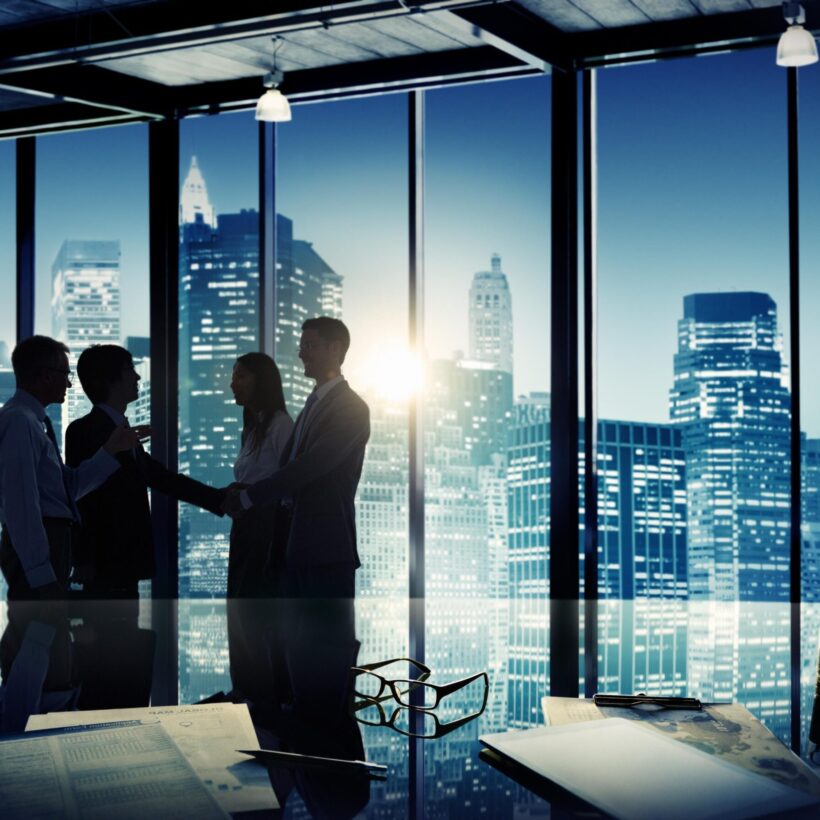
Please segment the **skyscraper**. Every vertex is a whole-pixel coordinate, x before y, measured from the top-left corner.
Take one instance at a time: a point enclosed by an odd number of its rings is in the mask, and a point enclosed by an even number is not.
[[[678,349],[674,361],[674,384],[670,396],[671,419],[681,430],[687,465],[690,594],[695,598],[705,596],[721,600],[789,600],[789,551],[788,547],[790,492],[789,454],[790,430],[790,403],[774,301],[767,294],[748,292],[693,294],[684,298],[684,316],[678,327]]]
[[[238,453],[241,431],[241,415],[230,390],[232,368],[238,355],[258,349],[259,217],[254,210],[215,217],[202,174],[194,158],[182,189],[180,215],[193,221],[180,224],[180,271],[179,410],[180,416],[179,469],[197,479],[216,486],[225,486],[233,480],[232,467]],[[226,585],[229,522],[184,504],[180,517],[180,592],[181,596],[224,595]]]
[[[74,372],[77,360],[84,349],[94,344],[119,344],[121,339],[120,241],[100,241],[64,240],[52,266],[52,336],[70,346],[69,365]],[[88,412],[90,405],[81,389],[68,390],[59,420],[63,430],[72,421]],[[59,408],[52,408],[53,412],[60,412]]]
[[[775,732],[787,737],[789,729],[789,646],[790,400],[774,301],[767,294],[752,292],[690,294],[684,298],[684,315],[678,325],[678,350],[674,359],[674,384],[670,394],[671,419],[681,431],[687,472],[688,556],[690,615],[688,638],[688,679],[691,694],[707,701],[740,700]]]
[[[502,371],[513,374],[513,333],[511,296],[506,276],[501,270],[501,257],[495,253],[491,260],[491,271],[478,272],[474,274],[469,295],[469,354],[471,359],[492,363]]]
[[[276,313],[275,322],[275,339],[276,359],[281,373],[287,406],[296,412],[300,410],[314,386],[313,381],[305,376],[298,351],[302,323],[307,319],[322,315],[328,315],[342,319],[342,276],[334,271],[315,250],[310,242],[293,239],[293,221],[277,213]]]

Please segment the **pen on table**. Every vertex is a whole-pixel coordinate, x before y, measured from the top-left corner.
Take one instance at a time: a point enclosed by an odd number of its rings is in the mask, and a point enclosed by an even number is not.
[[[383,774],[387,773],[387,766],[366,761],[331,758],[318,756],[306,755],[276,750],[256,749],[258,750],[236,750],[237,752],[251,756],[262,762],[279,763],[303,767],[326,768],[335,768],[340,770],[357,771],[366,773]]]

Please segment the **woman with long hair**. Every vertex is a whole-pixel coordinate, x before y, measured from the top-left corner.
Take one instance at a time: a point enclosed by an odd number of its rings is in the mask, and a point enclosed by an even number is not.
[[[240,452],[234,467],[235,482],[244,485],[252,484],[270,475],[279,468],[284,448],[293,428],[293,422],[287,412],[279,370],[273,359],[263,353],[251,352],[239,357],[234,366],[230,385],[237,405],[243,407],[243,427]],[[233,522],[230,538],[227,597],[265,597],[275,593],[271,581],[266,579],[266,571],[274,532],[275,504],[267,507],[253,508]]]

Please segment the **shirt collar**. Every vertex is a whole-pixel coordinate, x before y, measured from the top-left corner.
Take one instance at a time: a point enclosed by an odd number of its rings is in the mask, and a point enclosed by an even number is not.
[[[321,387],[316,387],[314,390],[317,402],[323,398],[337,385],[344,381],[344,377],[341,373],[340,375],[322,385]]]
[[[127,420],[124,415],[108,405],[104,403],[99,403],[94,406],[106,413],[118,427],[124,425]]]
[[[16,402],[21,404],[35,414],[35,415],[40,422],[43,422],[45,418],[45,407],[32,394],[21,388],[17,388],[14,394],[13,398]]]

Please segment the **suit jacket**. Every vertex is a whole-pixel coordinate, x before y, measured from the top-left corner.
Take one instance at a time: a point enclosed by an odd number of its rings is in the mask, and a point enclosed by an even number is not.
[[[74,565],[91,564],[95,571],[95,582],[131,582],[152,577],[155,565],[152,529],[147,487],[221,515],[220,506],[223,495],[221,491],[179,474],[172,473],[140,447],[136,452],[126,451],[116,456],[122,466],[104,484],[77,502],[83,524],[73,540]],[[66,432],[66,463],[74,467],[104,445],[116,425],[105,411],[95,407],[86,415],[70,424]]]
[[[276,541],[284,537],[284,560],[287,566],[302,569],[327,564],[345,564],[355,567],[361,566],[357,550],[354,500],[362,469],[365,448],[370,432],[369,407],[343,380],[315,405],[300,438],[298,450],[293,459],[288,461],[296,431],[300,428],[298,420],[284,450],[280,470],[248,488],[248,495],[254,507],[272,504],[284,498],[292,498],[293,504],[290,524],[287,533],[278,528],[280,536],[274,539],[274,549],[283,548]]]

